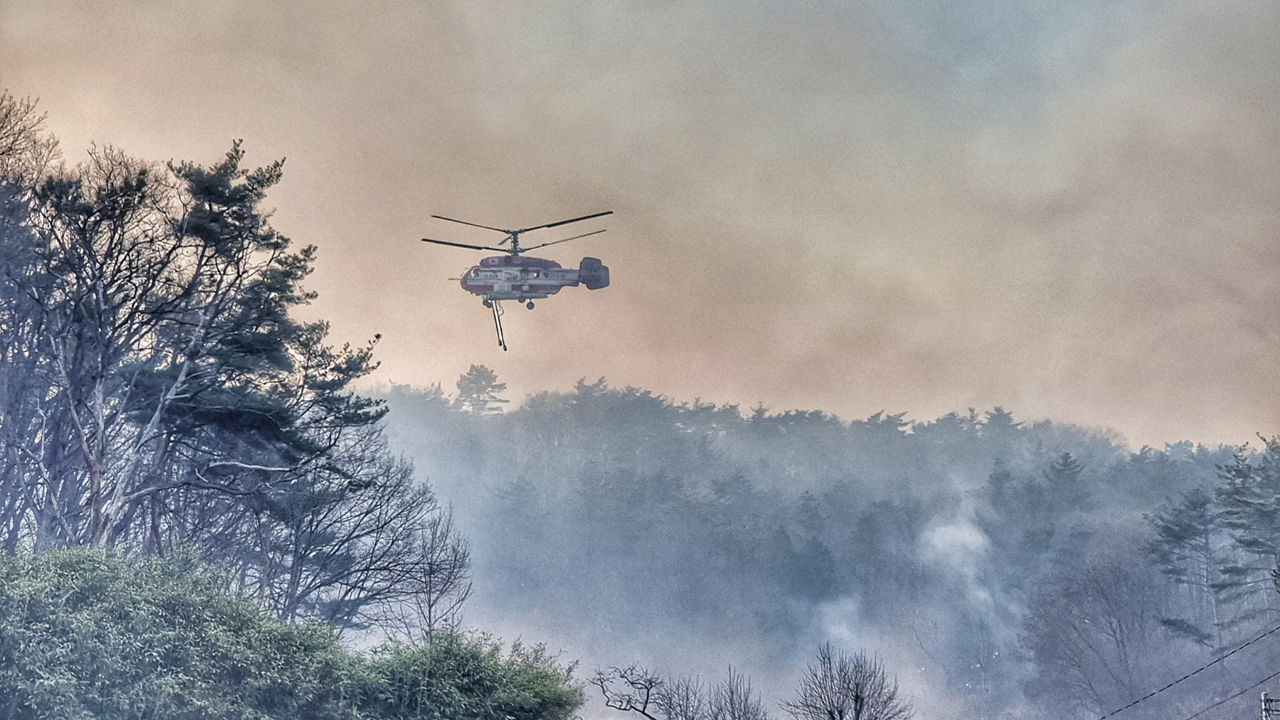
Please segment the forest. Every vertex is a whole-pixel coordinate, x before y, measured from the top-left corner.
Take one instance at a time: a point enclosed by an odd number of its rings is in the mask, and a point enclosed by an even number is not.
[[[355,393],[351,384],[374,369],[373,345],[333,347],[323,322],[301,323],[290,312],[312,297],[303,287],[315,248],[297,248],[272,228],[260,203],[281,176],[282,162],[248,169],[238,142],[214,165],[141,162],[114,148],[91,148],[86,161],[68,166],[33,101],[0,93],[0,548],[0,718],[569,718],[583,695],[568,666],[544,648],[458,632],[451,620],[468,591],[469,551],[446,509],[387,443],[383,402]]]
[[[391,388],[388,432],[451,503],[459,526],[470,538],[476,578],[470,613],[489,620],[507,617],[571,647],[597,667],[657,666],[673,678],[748,673],[766,696],[787,702],[816,648],[830,641],[874,654],[889,666],[922,717],[1102,717],[1267,632],[1280,620],[1273,574],[1280,552],[1280,442],[1259,438],[1256,447],[1207,447],[1188,442],[1131,450],[1113,433],[1044,421],[1025,422],[999,407],[921,421],[883,412],[851,423],[818,411],[781,411],[676,401],[643,389],[582,380],[570,391],[532,394],[510,410],[497,374],[477,364],[451,388]],[[1275,636],[1269,636],[1119,716],[1183,718],[1225,699],[1207,718],[1255,711],[1257,692],[1229,697],[1272,674],[1280,655]]]
[[[378,338],[357,346],[332,344],[325,323],[297,320],[316,251],[274,231],[263,200],[283,176],[283,161],[250,168],[238,141],[215,164],[140,161],[113,147],[91,147],[85,161],[68,165],[34,101],[0,93],[0,647],[0,718],[545,718],[642,716],[651,720],[903,720],[907,718],[1226,717],[1251,710],[1280,656],[1275,566],[1280,559],[1280,439],[1231,448],[1185,442],[1133,449],[1113,432],[1016,417],[998,406],[919,421],[890,410],[850,421],[826,413],[682,401],[600,379],[513,400],[494,371],[477,363],[452,384],[367,391]]]

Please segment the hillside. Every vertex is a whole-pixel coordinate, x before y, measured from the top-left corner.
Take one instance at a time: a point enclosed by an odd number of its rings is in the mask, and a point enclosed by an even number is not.
[[[831,640],[883,656],[929,717],[991,717],[1069,704],[1084,716],[1114,709],[1263,628],[1275,603],[1268,574],[1274,563],[1252,550],[1250,530],[1230,522],[1233,481],[1264,489],[1275,506],[1277,445],[1263,453],[1185,443],[1132,450],[1113,434],[1045,421],[1022,422],[999,408],[915,422],[886,412],[850,422],[820,412],[753,410],[674,401],[640,389],[581,382],[570,392],[536,394],[503,413],[499,379],[475,367],[452,397],[436,387],[421,392],[399,387],[389,394],[389,433],[452,504],[460,526],[472,540],[476,585],[467,620],[534,628],[602,667],[639,661],[670,672],[720,677],[730,665],[753,676],[768,696],[785,700],[816,645]],[[1200,497],[1211,498],[1219,520],[1206,530],[1209,578],[1177,522]],[[1141,709],[1155,713],[1200,696],[1232,678],[1215,677]],[[1270,649],[1241,663],[1256,670],[1280,655]],[[1064,643],[1072,637],[1099,657],[1082,660]],[[1108,622],[1124,628],[1120,638],[1104,634]]]

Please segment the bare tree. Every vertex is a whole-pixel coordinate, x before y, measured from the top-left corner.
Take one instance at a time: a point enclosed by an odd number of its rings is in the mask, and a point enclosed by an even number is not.
[[[881,661],[860,651],[851,656],[843,652],[835,652],[827,642],[819,647],[817,661],[807,667],[794,700],[782,704],[782,708],[798,720],[906,720],[914,715],[909,702],[901,697],[897,681],[888,679]]]
[[[433,509],[420,532],[417,541],[417,563],[406,586],[412,624],[408,630],[412,639],[429,641],[436,631],[457,628],[462,606],[470,596],[472,588],[470,577],[470,547],[454,526],[452,510],[435,508],[433,499]]]
[[[0,90],[0,182],[12,184],[28,184],[30,180],[42,173],[57,156],[59,149],[55,138],[43,132],[44,114],[38,111],[36,101],[29,98],[16,98],[4,90]]]
[[[1178,652],[1161,620],[1166,602],[1166,589],[1135,549],[1131,548],[1062,569],[1046,581],[1041,591],[1032,597],[1020,640],[1034,662],[1035,674],[1027,685],[1029,696],[1088,715],[1094,715],[1115,709],[1135,699],[1160,680],[1159,668]]]
[[[754,692],[749,678],[730,667],[727,678],[712,689],[708,705],[707,720],[768,720],[769,716],[758,695]]]
[[[657,707],[666,720],[709,720],[711,713],[709,694],[705,684],[699,679],[694,677],[679,677],[664,682],[656,698]]]
[[[768,720],[769,716],[758,695],[754,691],[748,677],[730,668],[727,679],[710,688],[697,677],[682,677],[666,679],[642,667],[633,665],[625,668],[611,668],[597,673],[591,682],[600,689],[608,707],[625,712],[633,712],[651,720]]]
[[[624,668],[612,667],[605,671],[598,671],[589,682],[600,689],[607,707],[623,712],[633,712],[651,720],[660,720],[664,716],[662,698],[667,686],[659,675],[634,664]],[[681,718],[681,720],[694,720],[691,718]],[[690,706],[697,707],[697,703]]]

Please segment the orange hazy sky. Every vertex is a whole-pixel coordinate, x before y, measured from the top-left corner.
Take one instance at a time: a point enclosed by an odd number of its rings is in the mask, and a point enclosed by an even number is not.
[[[269,198],[278,230],[320,251],[310,315],[330,320],[336,341],[360,342],[381,332],[379,382],[451,384],[472,363],[488,363],[518,395],[600,377],[690,400],[828,410],[851,420],[884,409],[918,419],[1002,404],[1023,419],[1045,418],[1119,430],[1134,446],[1184,439],[1237,443],[1280,432],[1280,130],[1280,6],[1271,0],[1084,0],[1067,4],[1027,0],[816,0],[804,3],[442,0],[435,2],[97,2],[0,0],[0,89],[37,98],[71,163],[92,143],[117,146],[141,158],[215,162],[237,137],[259,165],[287,156],[285,180]],[[487,245],[500,237],[429,218],[441,214],[499,227],[525,227],[604,210],[617,214],[566,230],[609,232],[548,250],[567,266],[590,254],[612,266],[613,287],[597,292],[569,288],[531,312],[512,306],[507,315],[508,354],[495,347],[488,312],[452,282],[479,254],[418,242],[422,236]]]

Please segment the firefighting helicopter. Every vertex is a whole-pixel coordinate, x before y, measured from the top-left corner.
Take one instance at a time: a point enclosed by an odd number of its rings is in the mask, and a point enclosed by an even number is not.
[[[602,229],[528,247],[520,246],[520,237],[523,233],[556,227],[612,214],[611,210],[570,219],[516,230],[497,228],[438,215],[433,218],[503,233],[507,236],[496,247],[465,244],[424,238],[423,242],[476,250],[501,252],[506,254],[482,258],[480,263],[468,269],[459,280],[463,289],[483,298],[483,305],[492,311],[498,345],[507,351],[501,320],[503,313],[500,302],[504,300],[515,300],[532,310],[535,306],[533,301],[558,293],[562,287],[584,285],[591,291],[609,286],[609,268],[596,258],[583,257],[578,269],[564,268],[554,260],[524,256],[529,251],[606,232]]]

